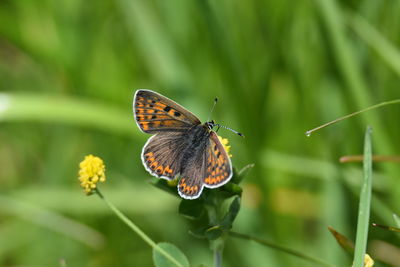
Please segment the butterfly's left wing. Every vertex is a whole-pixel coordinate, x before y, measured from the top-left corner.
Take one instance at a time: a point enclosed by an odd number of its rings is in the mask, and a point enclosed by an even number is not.
[[[143,164],[146,169],[151,175],[169,180],[174,179],[179,173],[181,169],[181,160],[183,152],[186,143],[181,139],[185,138],[185,134],[182,132],[168,132],[166,133],[158,133],[151,137],[149,139],[146,143],[143,148],[141,157]]]
[[[233,173],[231,161],[225,149],[219,140],[217,134],[211,130],[210,137],[210,144],[207,149],[206,154],[206,159],[207,165],[206,173],[204,181],[206,187],[211,188],[215,188],[221,186],[226,183],[231,179]]]
[[[133,106],[134,106],[134,111],[135,119],[139,127],[143,132],[148,133],[179,131],[186,131],[193,126],[201,123],[197,117],[189,111],[175,102],[168,98],[150,90],[140,89],[135,94]]]

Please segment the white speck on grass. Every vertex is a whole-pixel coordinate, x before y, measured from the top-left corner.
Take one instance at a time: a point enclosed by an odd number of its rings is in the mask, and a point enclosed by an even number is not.
[[[1,117],[2,113],[8,109],[10,105],[10,99],[9,95],[2,93],[0,93],[0,115]]]

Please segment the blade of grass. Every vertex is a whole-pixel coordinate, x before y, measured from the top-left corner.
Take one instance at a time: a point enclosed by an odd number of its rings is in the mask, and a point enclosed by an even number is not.
[[[117,3],[121,11],[121,14],[132,37],[145,59],[144,63],[148,65],[148,69],[154,77],[166,84],[180,85],[184,88],[191,88],[190,82],[191,78],[187,68],[181,58],[181,55],[172,44],[172,39],[164,25],[158,18],[148,1],[138,1],[118,0]]]
[[[361,188],[359,208],[357,227],[356,239],[354,261],[354,267],[362,267],[364,264],[364,259],[366,251],[367,242],[368,236],[369,223],[370,215],[371,193],[372,187],[372,156],[371,133],[372,129],[368,126],[366,130],[365,136],[364,149],[364,161],[363,165],[364,173],[363,182]]]
[[[352,14],[347,17],[349,25],[359,36],[362,39],[370,46],[395,73],[400,76],[400,52],[383,36],[371,25],[367,22],[364,18],[357,14]]]
[[[71,188],[48,186],[44,185],[39,187],[27,187],[16,190],[9,194],[9,197],[23,200],[23,201],[47,210],[53,210],[59,213],[65,213],[75,215],[85,214],[95,216],[104,216],[109,214],[109,209],[95,201],[82,195],[77,195],[75,190]],[[127,184],[114,187],[107,187],[107,195],[113,200],[115,205],[119,207],[122,212],[140,216],[146,216],[150,214],[162,214],[174,211],[174,205],[177,205],[178,200],[171,197],[163,192],[156,192],[149,186],[137,184]],[[146,205],[141,205],[141,201],[146,203]],[[125,200],[130,198],[130,203]],[[47,200],[52,199],[52,201]]]
[[[71,124],[76,126],[91,127],[112,132],[118,134],[133,136],[138,136],[139,132],[135,130],[134,120],[129,109],[125,110],[112,107],[112,106],[76,98],[55,96],[23,94],[18,94],[0,93],[0,122],[5,121],[26,121],[53,122]]]
[[[340,71],[351,95],[358,108],[371,106],[372,100],[369,88],[362,75],[361,69],[353,49],[353,44],[346,34],[345,20],[341,9],[338,5],[338,2],[333,0],[328,0],[320,1],[318,0],[313,2],[318,6],[322,18],[325,24],[333,45],[332,47],[335,59],[338,66],[338,71]],[[374,130],[379,138],[375,140],[377,150],[390,154],[394,154],[393,147],[390,145],[387,133],[384,129],[382,122],[379,118],[377,113],[363,113],[361,116],[365,124],[374,125]]]

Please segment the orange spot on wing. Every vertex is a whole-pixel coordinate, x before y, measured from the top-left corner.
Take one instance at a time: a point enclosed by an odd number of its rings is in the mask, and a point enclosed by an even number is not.
[[[163,109],[168,105],[166,105],[161,102],[156,102],[155,104],[157,108]]]
[[[164,170],[164,174],[172,174],[173,172],[173,171],[170,167],[169,165],[165,167]]]
[[[153,161],[155,162],[151,163],[150,168],[154,170],[159,166],[159,163],[157,161]]]
[[[148,124],[142,123],[140,124],[143,129],[144,130],[148,130],[149,127]]]
[[[155,171],[159,174],[162,174],[163,172],[163,168],[164,167],[161,166],[157,167]]]

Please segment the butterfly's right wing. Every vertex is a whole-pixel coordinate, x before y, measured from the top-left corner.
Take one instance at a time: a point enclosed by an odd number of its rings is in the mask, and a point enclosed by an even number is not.
[[[141,157],[143,164],[145,168],[151,175],[169,180],[173,179],[179,174],[181,167],[181,162],[182,152],[186,143],[184,142],[183,138],[185,133],[181,132],[170,132],[168,133],[159,133],[149,138],[143,148]]]
[[[192,159],[188,161],[182,172],[180,180],[178,184],[178,191],[181,197],[188,199],[195,199],[199,197],[202,191],[204,186],[208,188],[217,188],[227,183],[231,179],[233,174],[231,161],[228,154],[219,139],[215,132],[211,131],[206,143],[197,153]]]
[[[193,126],[201,123],[197,117],[189,111],[175,102],[168,98],[150,90],[141,89],[136,91],[133,106],[135,119],[139,127],[143,132],[150,133],[180,131],[185,131]]]
[[[226,183],[231,179],[233,173],[231,161],[228,154],[223,146],[220,141],[216,133],[211,131],[209,140],[210,144],[206,150],[207,166],[204,182],[206,187],[211,188],[215,188],[221,186]]]

